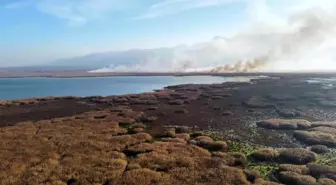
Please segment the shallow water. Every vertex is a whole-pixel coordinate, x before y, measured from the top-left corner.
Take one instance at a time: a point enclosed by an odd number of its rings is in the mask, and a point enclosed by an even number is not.
[[[321,88],[324,89],[333,89],[336,85],[336,78],[311,78],[307,80],[308,83],[315,84],[321,84]]]
[[[173,76],[120,76],[116,77],[92,77],[70,78],[0,78],[0,99],[5,100],[21,99],[26,98],[46,96],[93,96],[97,95],[102,96],[128,94],[148,92],[158,89],[161,89],[167,86],[183,84],[207,84],[239,81],[240,82],[248,81],[254,77],[225,77],[203,76],[185,76],[181,77]]]

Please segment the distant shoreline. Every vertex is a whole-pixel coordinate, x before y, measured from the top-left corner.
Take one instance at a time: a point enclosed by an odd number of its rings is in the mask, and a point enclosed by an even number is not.
[[[91,77],[102,77],[123,76],[200,76],[198,75],[207,76],[211,76],[215,74],[205,73],[156,73],[152,72],[146,73],[128,72],[122,73],[97,73],[77,72],[34,72],[26,73],[22,72],[16,73],[1,73],[0,71],[0,78],[27,78],[32,77],[53,78],[70,78]],[[243,76],[247,76],[249,75],[245,75]]]
[[[114,72],[108,73],[99,73],[77,72],[31,72],[27,73],[23,72],[0,72],[0,78],[31,78],[35,77],[48,78],[71,78],[94,77],[102,77],[125,76],[222,76],[226,77],[245,76],[259,76],[282,77],[289,77],[293,76],[298,77],[336,77],[336,72],[321,72],[317,73],[312,72],[292,73],[291,72],[285,73],[196,73],[198,72],[192,73],[170,73],[150,72],[146,73],[134,72],[126,72],[118,73]]]

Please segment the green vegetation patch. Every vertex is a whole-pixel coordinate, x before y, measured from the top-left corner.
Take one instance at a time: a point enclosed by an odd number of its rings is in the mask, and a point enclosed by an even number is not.
[[[271,174],[279,169],[279,164],[274,162],[257,162],[253,160],[250,156],[251,154],[260,149],[264,148],[268,148],[268,147],[261,145],[254,144],[245,142],[233,141],[227,141],[226,139],[226,141],[228,145],[228,152],[244,154],[247,158],[248,162],[246,169],[255,170],[259,171],[260,173],[265,179],[270,180],[271,178]],[[225,134],[220,132],[212,132],[206,131],[208,132],[204,132],[204,135],[208,136],[214,139],[215,140],[224,140],[225,142]]]
[[[279,164],[277,163],[256,163],[252,162],[248,165],[247,169],[251,169],[259,171],[262,176],[267,180],[270,180],[271,178],[271,174],[279,169]]]
[[[255,151],[262,148],[265,148],[265,146],[255,144],[244,142],[227,140],[226,136],[225,138],[225,133],[220,132],[206,131],[203,134],[210,137],[215,140],[222,140],[227,142],[228,146],[228,152],[239,153],[241,153],[247,156],[254,152]]]
[[[227,142],[228,146],[230,152],[241,153],[247,156],[248,156],[257,150],[264,147],[248,143],[233,141],[229,141]]]
[[[225,134],[221,132],[208,131],[204,131],[202,132],[198,132],[201,133],[206,136],[208,136],[215,140],[225,140]]]
[[[318,155],[317,159],[315,163],[320,164],[332,166],[336,166],[336,149],[330,149],[330,151],[329,152],[324,154]]]

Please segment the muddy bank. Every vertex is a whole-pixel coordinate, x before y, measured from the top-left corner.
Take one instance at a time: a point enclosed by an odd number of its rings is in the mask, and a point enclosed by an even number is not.
[[[305,82],[305,78],[282,77],[281,79],[266,79],[254,80],[250,83],[228,83],[209,85],[183,85],[168,87],[164,90],[160,90],[153,93],[104,97],[88,97],[84,98],[72,97],[65,97],[61,98],[53,97],[37,99],[31,99],[12,101],[2,101],[0,108],[0,112],[1,126],[13,125],[17,122],[26,121],[36,121],[46,119],[69,116],[89,111],[117,107],[121,105],[130,107],[134,110],[139,111],[156,118],[150,123],[151,133],[161,132],[165,127],[174,126],[187,126],[197,130],[201,130],[221,132],[226,138],[235,140],[246,141],[276,147],[301,146],[303,143],[297,141],[293,136],[294,130],[286,129],[266,129],[258,127],[256,123],[261,120],[276,118],[296,118],[305,119],[309,121],[331,121],[336,120],[336,114],[334,113],[336,109],[336,90],[332,89],[321,89],[320,84],[309,84]]]

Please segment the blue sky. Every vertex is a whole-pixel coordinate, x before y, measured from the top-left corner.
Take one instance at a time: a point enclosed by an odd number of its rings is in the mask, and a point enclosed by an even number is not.
[[[273,8],[275,12],[287,7],[291,5],[291,1],[287,0],[282,1],[278,0],[174,0],[47,0],[0,0],[0,66],[21,65],[28,65],[48,62],[57,59],[78,56],[91,53],[136,48],[152,48],[165,46],[169,47],[181,44],[191,44],[209,40],[216,36],[226,36],[234,34],[238,30],[243,29],[254,17],[250,15],[259,15],[248,11],[252,4],[265,3],[268,8]],[[269,19],[274,19],[267,16],[261,6],[261,13],[258,18]]]

